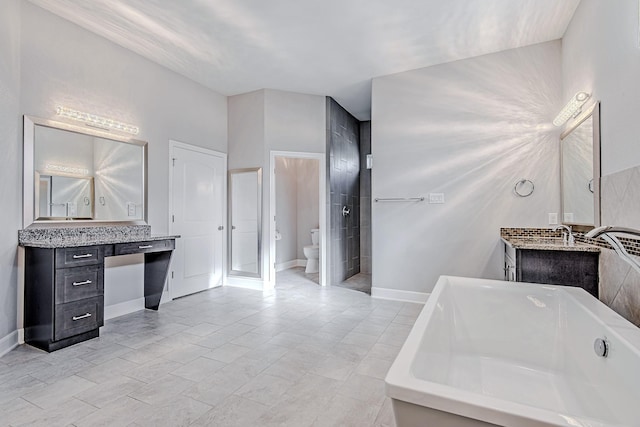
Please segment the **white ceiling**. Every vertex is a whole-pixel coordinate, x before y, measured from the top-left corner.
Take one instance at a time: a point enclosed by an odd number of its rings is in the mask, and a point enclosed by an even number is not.
[[[331,96],[359,119],[364,120],[371,116],[371,78],[561,38],[580,0],[218,0],[30,0],[50,11],[224,95],[234,95],[264,88]]]

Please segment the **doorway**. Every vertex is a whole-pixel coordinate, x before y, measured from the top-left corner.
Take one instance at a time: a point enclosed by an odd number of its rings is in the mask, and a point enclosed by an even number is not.
[[[170,140],[170,210],[169,227],[170,233],[180,235],[172,259],[169,283],[169,295],[172,299],[223,285],[224,275],[226,234],[224,225],[226,224],[226,154]]]
[[[318,230],[318,273],[310,273],[306,276],[324,287],[327,283],[326,240],[326,188],[325,153],[286,152],[272,151],[270,163],[270,237],[269,263],[272,286],[276,285],[276,272],[291,268],[299,268],[303,273],[308,261],[304,253],[304,246],[312,246],[312,230]]]

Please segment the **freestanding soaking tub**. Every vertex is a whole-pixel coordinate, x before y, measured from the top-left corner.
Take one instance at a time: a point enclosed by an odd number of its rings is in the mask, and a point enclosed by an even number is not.
[[[386,393],[391,398],[398,427],[434,427],[505,426],[513,427],[564,426],[573,427],[640,426],[640,330],[580,288],[441,276],[386,378]]]

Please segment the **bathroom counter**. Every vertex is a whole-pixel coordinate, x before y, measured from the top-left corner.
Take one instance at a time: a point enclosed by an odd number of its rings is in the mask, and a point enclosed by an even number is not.
[[[24,249],[24,330],[26,343],[50,352],[99,336],[99,329],[104,323],[104,262],[107,257],[136,254],[144,255],[144,290],[145,308],[158,311],[159,306],[168,273],[171,258],[177,236],[164,236],[151,235],[149,226],[107,226],[103,227],[35,227],[19,231],[19,243]]]
[[[126,243],[159,241],[166,240],[175,240],[180,235],[151,235],[149,225],[117,225],[113,226],[83,227],[39,227],[27,228],[18,232],[18,242],[20,246],[27,247],[56,249],[54,248],[64,248],[99,245],[108,245]]]
[[[600,247],[595,246],[580,242],[576,242],[574,246],[571,246],[564,244],[562,238],[522,237],[504,237],[500,237],[504,243],[514,249],[538,250],[557,251],[597,252],[600,252]]]

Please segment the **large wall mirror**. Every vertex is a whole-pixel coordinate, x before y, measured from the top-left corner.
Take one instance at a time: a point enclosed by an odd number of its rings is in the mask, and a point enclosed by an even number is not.
[[[580,116],[561,136],[561,180],[562,220],[563,224],[575,226],[578,230],[584,230],[600,225],[600,134],[599,103],[595,103]]]
[[[36,222],[67,221],[133,222],[146,221],[147,209],[146,175],[147,171],[147,143],[133,140],[103,131],[25,116],[24,121],[24,227]]]
[[[229,248],[229,274],[234,275],[260,278],[262,262],[261,231],[262,213],[262,168],[250,168],[246,169],[229,170],[229,219],[230,223]]]

